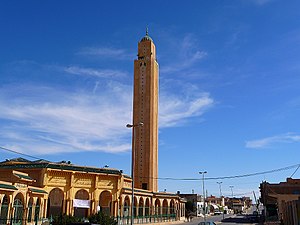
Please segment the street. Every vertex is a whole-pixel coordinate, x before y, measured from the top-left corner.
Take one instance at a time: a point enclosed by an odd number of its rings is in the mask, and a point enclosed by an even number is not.
[[[259,223],[251,223],[244,221],[246,217],[245,215],[240,215],[226,214],[228,215],[224,215],[226,222],[221,222],[223,218],[223,215],[209,216],[206,219],[206,221],[211,221],[217,223],[215,224],[230,225],[238,224],[249,225],[256,225]],[[204,219],[200,217],[195,217],[189,222],[185,222],[185,224],[190,225],[198,225],[198,223],[204,221]]]

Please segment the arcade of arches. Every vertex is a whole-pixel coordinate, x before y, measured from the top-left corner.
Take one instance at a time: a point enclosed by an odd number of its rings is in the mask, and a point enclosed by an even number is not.
[[[174,220],[179,220],[184,218],[185,206],[184,201],[176,194],[161,192],[152,192],[145,190],[135,189],[134,202],[131,198],[131,178],[123,174],[118,170],[102,168],[88,168],[67,164],[47,163],[37,163],[28,162],[15,165],[7,163],[0,163],[0,224],[7,224],[7,220],[12,220],[12,224],[41,224],[47,218],[63,214],[85,217],[101,211],[116,218],[124,218],[128,219],[131,214],[131,203],[135,204],[133,213],[135,218],[156,216],[157,217],[171,215]]]

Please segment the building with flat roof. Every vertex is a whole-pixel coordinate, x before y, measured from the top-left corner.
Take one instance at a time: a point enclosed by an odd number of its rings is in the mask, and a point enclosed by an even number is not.
[[[265,181],[260,184],[260,188],[261,196],[260,201],[264,206],[265,215],[267,220],[273,220],[280,219],[281,217],[286,215],[285,210],[285,206],[287,202],[299,200],[300,196],[300,179],[287,178],[286,182],[281,182],[276,184],[276,183],[272,184]],[[284,221],[288,221],[288,218],[284,218],[283,217]]]

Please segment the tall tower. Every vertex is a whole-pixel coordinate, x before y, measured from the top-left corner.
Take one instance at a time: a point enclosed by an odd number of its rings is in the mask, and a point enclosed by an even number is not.
[[[148,29],[145,35],[138,44],[138,58],[134,62],[134,82],[133,105],[133,123],[137,124],[141,122],[145,125],[135,128],[135,136],[133,139],[135,148],[132,152],[134,160],[134,176],[135,188],[145,189],[150,191],[157,192],[158,188],[157,180],[158,174],[158,73],[158,64],[156,60],[156,53],[155,46],[152,39],[148,36]]]

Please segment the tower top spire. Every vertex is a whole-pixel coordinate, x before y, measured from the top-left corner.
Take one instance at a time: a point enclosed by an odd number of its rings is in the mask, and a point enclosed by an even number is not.
[[[148,27],[146,27],[146,35],[142,38],[140,42],[146,41],[150,41],[153,42],[152,38],[150,37],[148,31]]]

